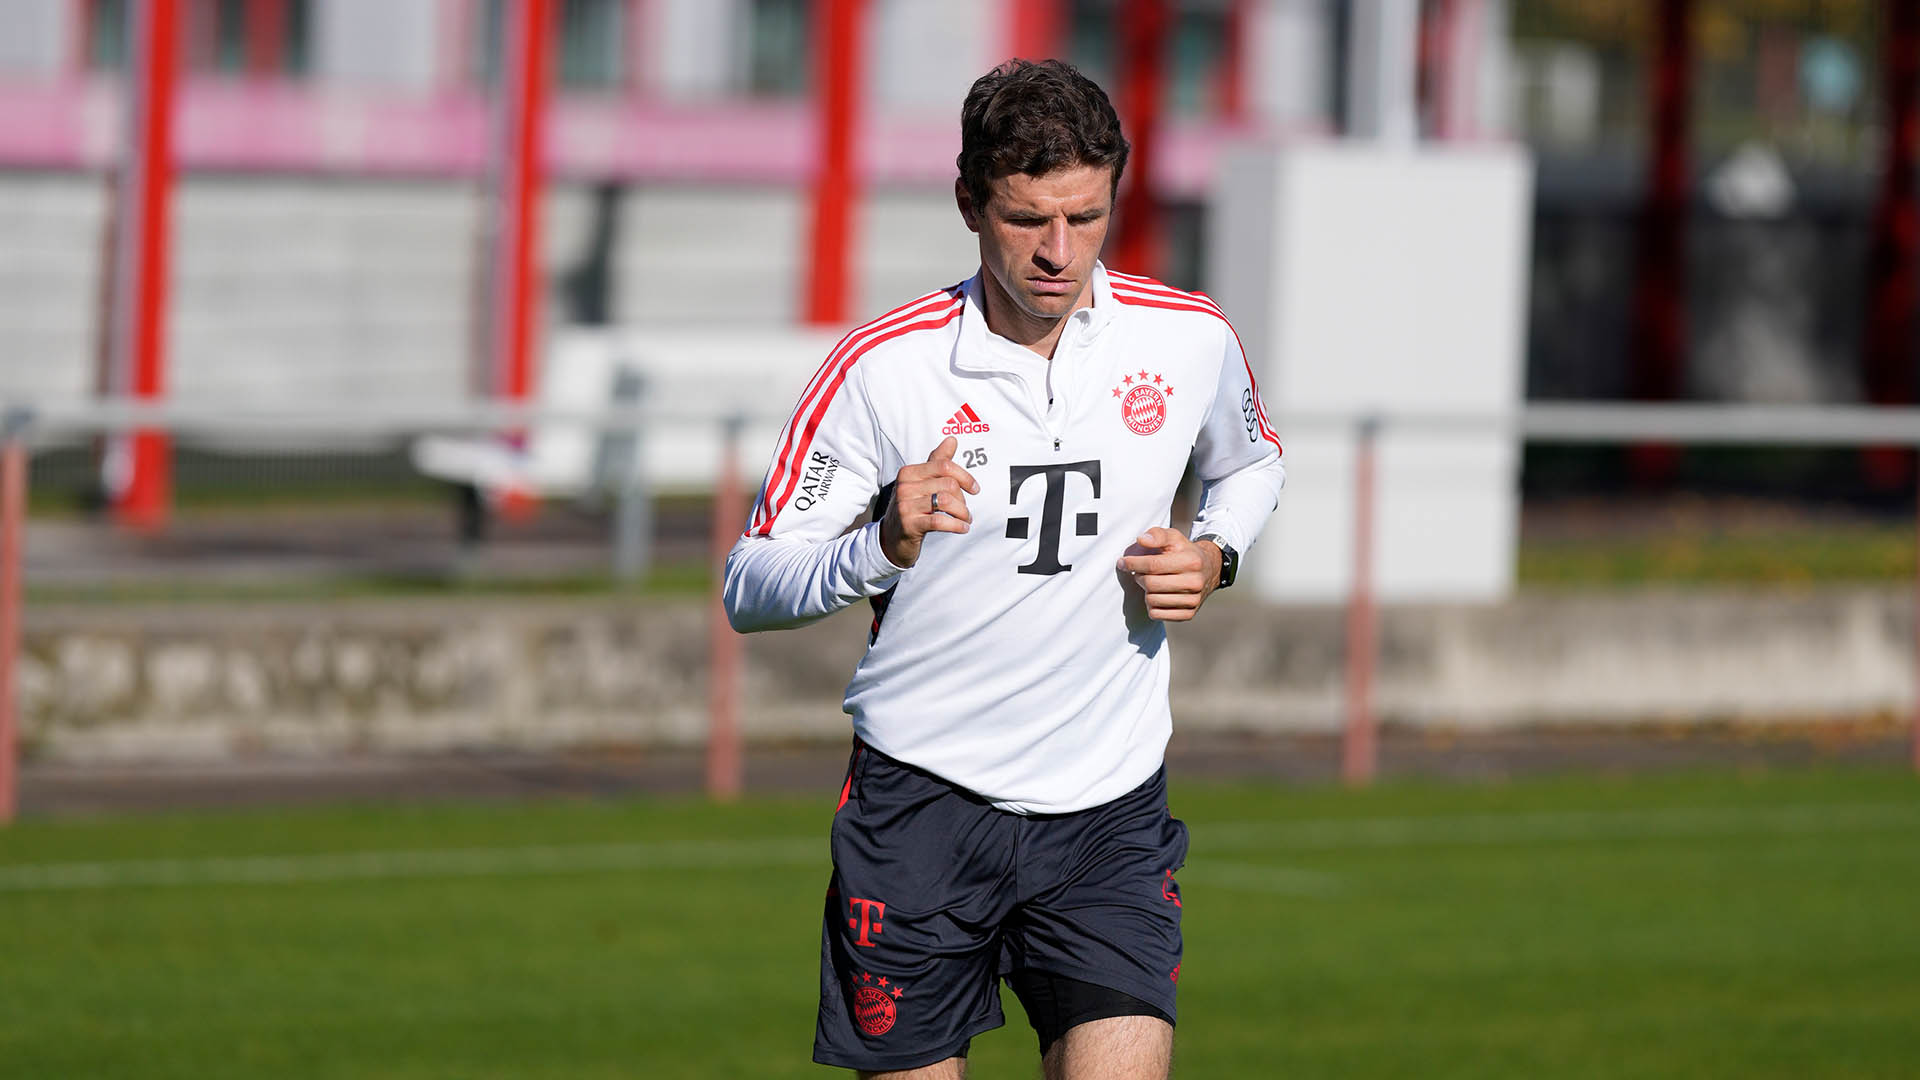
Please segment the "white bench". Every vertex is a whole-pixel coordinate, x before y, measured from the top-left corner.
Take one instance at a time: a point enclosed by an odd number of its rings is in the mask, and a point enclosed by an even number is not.
[[[499,436],[426,436],[413,443],[412,460],[422,474],[496,494],[511,491],[543,498],[583,498],[615,489],[631,480],[653,493],[711,491],[718,474],[724,434],[716,417],[736,414],[746,421],[740,443],[742,475],[752,484],[770,459],[778,433],[803,389],[843,333],[835,329],[745,330],[717,327],[670,330],[567,330],[552,336],[537,384],[536,402],[547,409],[587,412],[622,405],[641,405],[660,420],[641,433],[640,439],[566,422],[535,426],[518,449]]]

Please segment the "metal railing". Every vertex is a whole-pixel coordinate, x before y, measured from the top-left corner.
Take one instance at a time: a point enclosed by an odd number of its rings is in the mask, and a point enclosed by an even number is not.
[[[708,789],[718,798],[733,798],[740,791],[740,647],[720,608],[718,568],[745,518],[739,440],[745,418],[735,412],[664,411],[642,407],[578,410],[489,402],[428,407],[373,404],[354,411],[249,408],[243,405],[102,400],[0,410],[0,820],[11,819],[14,807],[17,727],[14,667],[19,645],[28,448],[33,439],[107,435],[145,430],[232,435],[298,433],[403,436],[435,432],[513,432],[553,425],[574,425],[635,438],[662,428],[712,428],[722,433],[709,557],[716,568],[712,604]],[[1505,412],[1419,411],[1280,412],[1274,415],[1283,433],[1347,432],[1354,448],[1354,569],[1347,604],[1343,774],[1350,783],[1367,784],[1376,773],[1377,744],[1372,699],[1378,628],[1374,583],[1377,454],[1380,438],[1391,433],[1501,435],[1533,444],[1605,444],[1638,443],[1823,447],[1920,447],[1920,408],[1655,405],[1540,403]],[[625,505],[616,515],[629,544],[648,519]],[[1920,772],[1920,700],[1916,700],[1912,722],[1912,765]],[[1920,689],[1920,635],[1916,629],[1914,649],[1916,687]],[[1920,582],[1916,577],[1916,628],[1920,628]]]

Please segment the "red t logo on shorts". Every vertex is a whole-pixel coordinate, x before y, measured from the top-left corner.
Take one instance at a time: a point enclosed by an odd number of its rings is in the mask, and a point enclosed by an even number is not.
[[[880,935],[883,931],[880,920],[884,915],[886,905],[882,902],[859,898],[849,898],[849,912],[856,904],[859,908],[858,917],[848,917],[848,928],[858,928],[858,937],[855,944],[862,947],[873,947],[874,943],[869,939],[869,934]]]

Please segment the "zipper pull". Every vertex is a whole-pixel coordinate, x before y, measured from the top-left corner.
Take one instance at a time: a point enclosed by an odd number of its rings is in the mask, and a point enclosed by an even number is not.
[[[1060,438],[1056,436],[1053,440],[1053,450],[1057,452],[1061,447],[1061,442]]]

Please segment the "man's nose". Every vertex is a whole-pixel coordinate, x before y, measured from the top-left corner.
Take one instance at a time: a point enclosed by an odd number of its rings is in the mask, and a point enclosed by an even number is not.
[[[1072,261],[1069,243],[1069,231],[1066,221],[1057,218],[1049,223],[1036,254],[1038,258],[1050,268],[1056,270],[1065,268]]]

